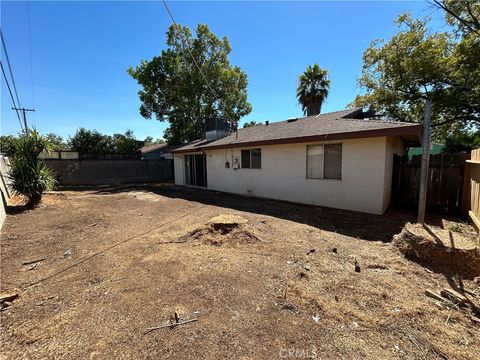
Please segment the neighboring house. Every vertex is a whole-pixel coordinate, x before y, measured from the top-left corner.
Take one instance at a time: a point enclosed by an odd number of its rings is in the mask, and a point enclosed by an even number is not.
[[[171,159],[173,158],[171,150],[175,148],[171,146],[169,146],[165,143],[160,143],[162,144],[154,144],[143,147],[140,149],[142,156],[143,159]]]
[[[444,144],[436,143],[432,142],[430,145],[430,154],[433,155],[439,154],[444,152],[446,147]],[[423,153],[423,147],[410,147],[408,151],[408,155],[411,160],[414,155],[422,155]]]
[[[362,119],[362,109],[340,111],[240,129],[236,132],[223,134],[215,125],[217,136],[211,132],[207,123],[206,138],[189,143],[174,150],[175,184],[201,187],[219,191],[364,212],[382,215],[388,207],[391,195],[393,154],[406,154],[407,146],[418,146],[423,126],[418,124],[399,122]]]

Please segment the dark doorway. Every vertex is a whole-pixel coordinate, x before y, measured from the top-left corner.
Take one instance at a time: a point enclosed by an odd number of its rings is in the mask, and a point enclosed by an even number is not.
[[[207,187],[206,161],[206,154],[196,154],[194,155],[185,155],[185,184],[188,185],[203,187]]]

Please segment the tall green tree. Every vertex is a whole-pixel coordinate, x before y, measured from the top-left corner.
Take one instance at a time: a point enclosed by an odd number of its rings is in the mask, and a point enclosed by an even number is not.
[[[432,122],[433,135],[437,138],[443,138],[454,131],[471,128],[480,125],[480,34],[477,22],[480,17],[480,7],[477,2],[457,1],[444,1],[436,3],[448,6],[449,11],[445,11],[446,20],[451,26],[451,31],[441,32],[434,32],[428,29],[428,20],[412,19],[409,14],[401,15],[396,22],[400,30],[389,41],[375,40],[364,53],[362,75],[359,80],[359,84],[366,92],[355,99],[354,105],[373,108],[379,116],[404,121],[419,122],[423,121],[423,111],[425,100],[429,99],[433,101]],[[464,19],[470,26],[464,25]]]
[[[111,137],[107,135],[103,135],[95,130],[88,130],[84,128],[79,128],[73,136],[69,138],[68,143],[70,149],[76,151],[83,153],[111,153],[115,152],[114,144]]]
[[[316,63],[312,66],[308,66],[304,72],[299,76],[299,80],[297,88],[297,98],[302,107],[304,114],[308,116],[320,114],[322,106],[328,95],[330,85],[330,81],[328,78],[328,71],[322,68]]]
[[[52,151],[53,150],[63,150],[67,149],[67,145],[64,141],[62,137],[54,133],[49,133],[45,135],[46,140],[51,144]]]
[[[141,147],[143,147],[146,142],[136,139],[132,130],[128,130],[123,134],[114,134],[112,138],[112,142],[114,150],[114,152],[121,154],[133,154],[139,151]]]
[[[228,58],[231,51],[230,43],[226,37],[220,39],[211,32],[207,25],[197,25],[195,37],[187,26],[171,25],[166,35],[167,49],[163,50],[160,55],[155,57],[149,61],[143,59],[138,67],[128,69],[128,73],[141,85],[141,89],[138,93],[141,101],[140,114],[148,119],[153,117],[160,121],[168,121],[169,126],[163,135],[169,144],[179,144],[202,137],[203,119],[210,117],[224,117],[236,122],[243,116],[251,112],[251,106],[247,99],[247,75],[237,66],[232,66]]]

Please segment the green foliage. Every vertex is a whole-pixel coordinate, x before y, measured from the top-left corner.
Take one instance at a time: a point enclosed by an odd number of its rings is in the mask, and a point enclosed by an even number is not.
[[[114,153],[114,146],[112,143],[112,138],[107,135],[103,135],[95,130],[88,130],[84,128],[80,128],[73,136],[69,138],[68,143],[70,149],[76,151],[83,153]]]
[[[112,142],[114,147],[114,152],[124,154],[133,154],[139,151],[141,147],[143,147],[145,142],[136,139],[134,135],[132,130],[128,130],[123,134],[114,134],[112,138]]]
[[[35,130],[29,129],[26,134],[21,135],[13,139],[14,148],[13,155],[10,160],[10,169],[8,175],[11,181],[11,188],[16,193],[26,196],[28,200],[27,205],[32,206],[40,202],[43,192],[53,188],[56,183],[52,172],[38,156],[43,151],[51,150],[51,145],[46,138],[42,136]]]
[[[15,136],[11,135],[3,135],[5,136],[0,136],[0,152],[5,155],[9,157],[13,155],[15,147]]]
[[[463,227],[458,223],[454,223],[456,224],[451,225],[449,228],[450,231],[455,232],[462,233],[463,231]]]
[[[148,137],[143,141],[136,139],[132,130],[127,130],[124,134],[104,135],[95,130],[88,130],[81,127],[73,136],[69,138],[68,143],[70,149],[76,151],[87,154],[111,153],[126,154],[136,154],[143,146],[155,143],[152,137]]]
[[[244,123],[243,128],[251,127],[261,125],[263,125],[263,123],[252,120],[252,121]]]
[[[50,144],[51,144],[52,150],[66,150],[67,148],[67,144],[64,142],[62,137],[56,134],[52,133],[49,133],[45,135],[45,137]]]
[[[469,152],[474,149],[480,148],[480,131],[473,132],[465,131],[461,131],[453,133],[447,136],[445,140],[445,152],[453,153],[464,152]]]
[[[474,31],[466,31],[462,23],[454,19],[447,13],[446,20],[453,26],[452,31],[435,33],[428,30],[428,20],[414,20],[407,14],[401,15],[397,21],[400,31],[387,42],[376,39],[364,53],[362,74],[358,84],[367,90],[355,99],[355,105],[374,108],[379,116],[404,121],[419,122],[423,121],[423,111],[425,99],[431,99],[433,103],[432,118],[432,127],[436,138],[443,138],[448,134],[460,129],[465,129],[480,125],[480,34]],[[459,2],[446,1],[443,3],[452,4],[454,10],[463,16],[467,13],[467,1]],[[476,3],[471,9],[476,17],[480,17],[480,7]]]
[[[304,114],[308,116],[320,114],[322,105],[327,98],[330,86],[330,81],[328,78],[328,71],[320,68],[319,64],[315,64],[312,66],[308,66],[304,72],[299,77],[299,82],[297,88],[297,98],[302,107]]]
[[[198,25],[196,29],[196,36],[193,36],[189,28],[178,25],[172,25],[168,30],[166,39],[167,49],[150,61],[142,60],[139,66],[128,69],[128,73],[143,87],[138,93],[141,101],[140,114],[146,118],[155,118],[160,121],[169,121],[169,126],[163,135],[169,144],[179,144],[202,137],[203,119],[211,117],[223,117],[231,119],[236,122],[243,116],[251,112],[251,106],[247,99],[247,76],[239,67],[231,65],[228,58],[231,50],[229,42],[227,38],[220,39],[211,32],[207,25]],[[201,68],[202,73],[198,70],[197,65]],[[202,72],[207,79],[203,79]]]

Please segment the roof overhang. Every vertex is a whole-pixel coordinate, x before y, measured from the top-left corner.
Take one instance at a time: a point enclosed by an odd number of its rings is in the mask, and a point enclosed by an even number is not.
[[[422,136],[422,130],[423,126],[420,124],[406,126],[358,131],[327,134],[285,138],[243,142],[239,141],[235,141],[231,143],[215,145],[216,144],[206,145],[201,145],[196,148],[188,148],[184,149],[180,148],[171,152],[178,153],[190,153],[208,150],[231,148],[237,148],[244,147],[286,144],[313,142],[318,142],[354,139],[380,137],[390,137],[397,136],[401,137],[410,145],[419,144]]]

